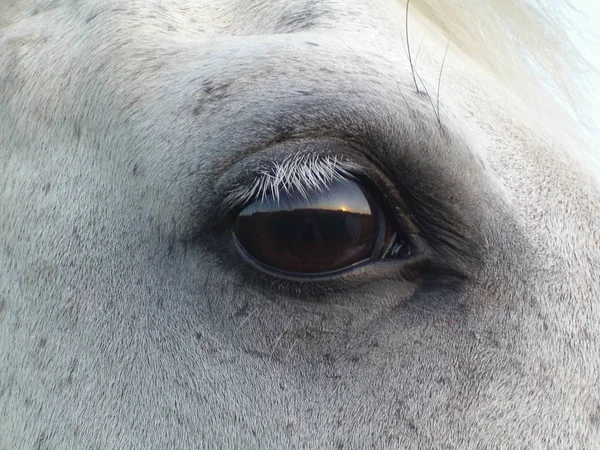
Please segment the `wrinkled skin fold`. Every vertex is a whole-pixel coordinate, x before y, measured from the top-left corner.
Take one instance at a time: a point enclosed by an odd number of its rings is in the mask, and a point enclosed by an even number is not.
[[[42,2],[37,7],[11,2],[0,37],[0,448],[437,448],[594,447],[600,445],[600,281],[600,194],[595,178],[569,156],[583,144],[535,121],[537,116],[457,49],[444,62],[439,110],[436,89],[446,42],[432,35],[418,56],[417,71],[430,95],[416,88],[406,50],[404,5],[391,1],[155,1]],[[307,151],[338,154],[362,170],[381,174],[383,195],[414,228],[425,261],[411,265],[391,261],[368,264],[329,280],[292,282],[259,272],[240,257],[231,237],[232,219],[223,209],[229,193],[248,182],[250,175],[281,157]],[[416,13],[410,22],[414,33],[435,33]]]

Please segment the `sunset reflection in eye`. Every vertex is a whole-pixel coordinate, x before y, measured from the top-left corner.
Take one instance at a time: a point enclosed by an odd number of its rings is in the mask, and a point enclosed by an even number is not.
[[[361,188],[355,183],[348,180],[344,180],[330,185],[320,192],[314,193],[310,193],[305,197],[301,196],[299,192],[287,192],[282,190],[279,194],[279,199],[272,196],[260,200],[253,203],[240,212],[240,216],[250,216],[257,213],[266,213],[299,210],[323,210],[347,212],[357,214],[372,214],[371,207]]]

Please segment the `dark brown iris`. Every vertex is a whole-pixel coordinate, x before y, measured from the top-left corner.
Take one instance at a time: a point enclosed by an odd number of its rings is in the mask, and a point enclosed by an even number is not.
[[[241,211],[234,226],[234,234],[241,248],[256,261],[275,270],[295,274],[324,274],[344,269],[371,258],[380,251],[386,240],[387,228],[381,208],[363,188],[353,181],[343,180],[333,182],[324,190],[304,196],[297,192],[281,193],[278,199],[271,195],[254,202]]]

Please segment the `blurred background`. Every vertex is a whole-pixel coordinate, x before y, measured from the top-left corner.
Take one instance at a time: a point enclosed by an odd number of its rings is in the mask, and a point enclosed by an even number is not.
[[[590,67],[581,69],[580,79],[575,81],[584,85],[583,93],[585,97],[582,102],[585,108],[585,118],[590,132],[600,152],[600,0],[571,0],[572,8],[567,7],[561,8],[559,12],[564,12],[569,34],[577,48],[588,62]],[[550,0],[542,0],[546,3]],[[551,0],[556,4],[556,0]]]

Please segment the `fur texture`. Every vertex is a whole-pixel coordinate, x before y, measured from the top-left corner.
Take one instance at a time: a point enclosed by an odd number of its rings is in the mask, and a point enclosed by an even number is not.
[[[600,446],[600,280],[600,196],[596,175],[576,162],[585,144],[563,130],[563,122],[533,109],[488,70],[504,64],[484,61],[481,49],[469,50],[471,33],[438,2],[417,3],[409,21],[413,63],[419,76],[417,89],[406,53],[405,5],[389,0],[206,0],[93,0],[77,1],[3,2],[0,40],[0,448],[64,448],[594,448]],[[399,220],[406,222],[427,264],[369,263],[330,280],[290,282],[260,273],[242,261],[232,241],[230,220],[218,214],[234,192],[255,192],[265,166],[294,185],[345,171],[348,163],[373,177]],[[322,157],[316,167],[298,156],[307,140]],[[515,10],[531,11],[515,2],[501,2],[507,21]],[[488,12],[501,3],[472,2]],[[453,40],[441,71],[446,45],[443,33]],[[303,167],[298,178],[280,168]],[[489,48],[504,32],[481,44]]]

